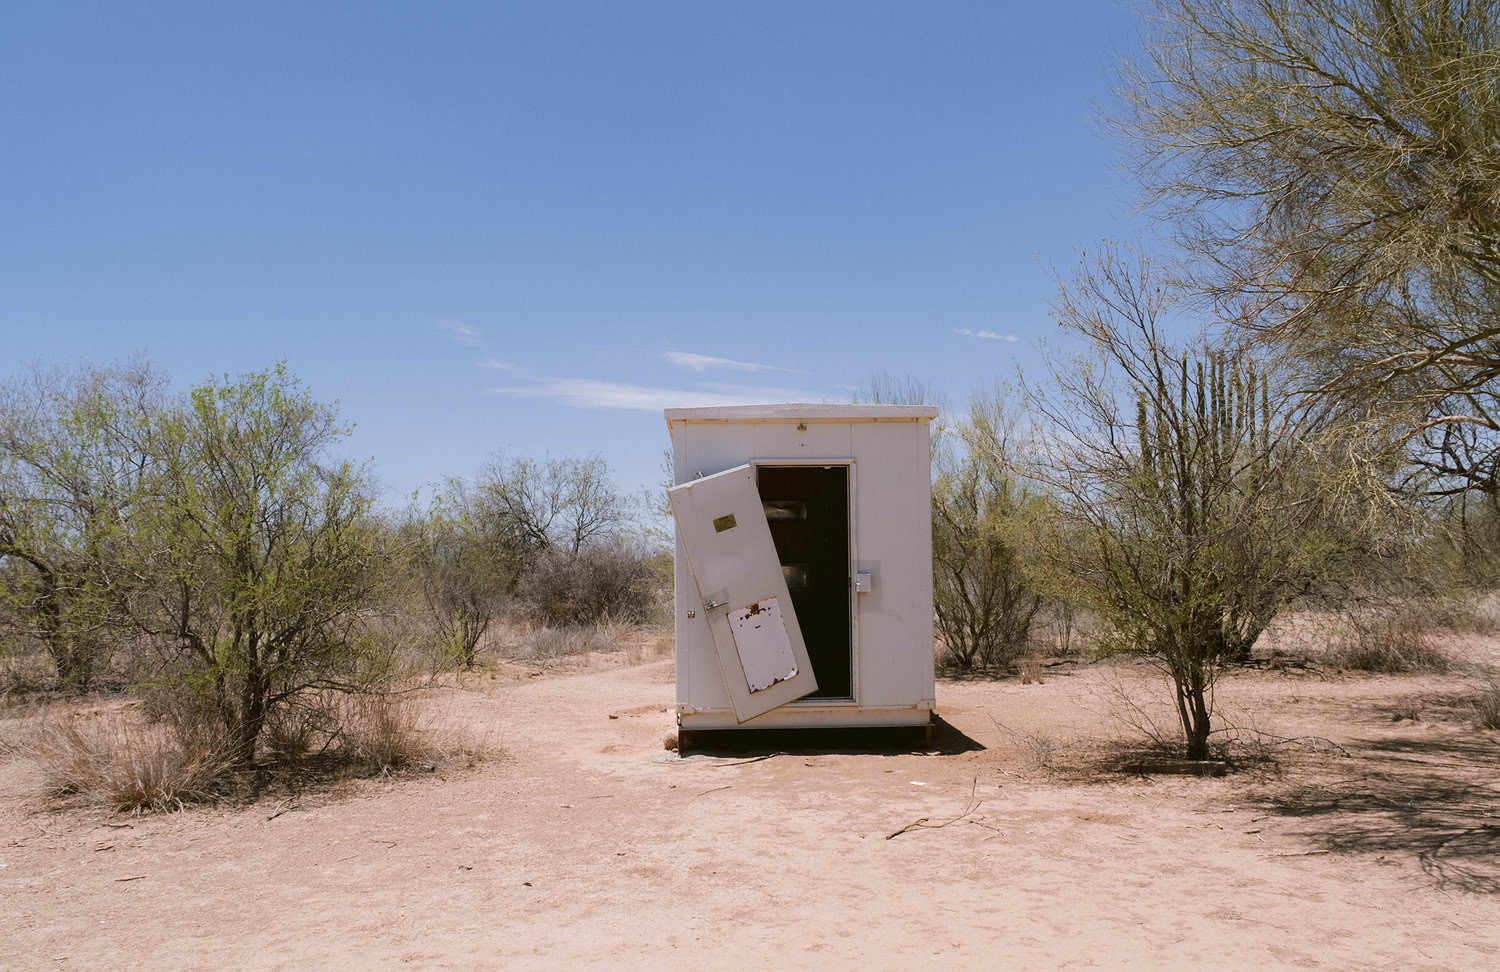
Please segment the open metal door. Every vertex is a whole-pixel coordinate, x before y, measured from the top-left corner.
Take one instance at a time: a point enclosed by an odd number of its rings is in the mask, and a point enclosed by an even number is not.
[[[701,608],[707,621],[723,678],[739,723],[814,691],[817,686],[767,522],[751,464],[744,465],[668,489],[668,495],[690,569],[703,600]]]

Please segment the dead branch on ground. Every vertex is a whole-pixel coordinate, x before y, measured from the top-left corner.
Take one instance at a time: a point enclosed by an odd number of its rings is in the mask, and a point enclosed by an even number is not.
[[[951,819],[938,823],[930,823],[927,817],[920,818],[903,828],[887,835],[884,839],[890,840],[905,833],[921,829],[940,829],[963,819],[977,810],[983,801],[975,797],[975,793],[977,789],[977,775],[971,783],[971,791],[961,813]]]

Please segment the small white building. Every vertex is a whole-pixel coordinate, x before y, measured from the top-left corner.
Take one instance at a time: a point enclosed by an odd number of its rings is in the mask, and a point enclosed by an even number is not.
[[[668,491],[676,523],[675,602],[677,717],[681,730],[788,727],[930,726],[935,703],[930,518],[930,425],[938,409],[926,406],[793,404],[667,409],[675,486]]]

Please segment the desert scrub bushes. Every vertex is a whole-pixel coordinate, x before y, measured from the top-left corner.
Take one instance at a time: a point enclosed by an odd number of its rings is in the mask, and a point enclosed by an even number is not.
[[[1465,597],[1448,597],[1435,602],[1428,610],[1433,625],[1454,633],[1487,636],[1500,633],[1500,600],[1490,593]]]
[[[240,761],[237,740],[213,714],[200,707],[182,704],[169,693],[107,713],[43,718],[4,747],[9,754],[30,762],[45,793],[119,811],[137,813],[180,810],[191,804],[248,798],[254,802],[271,766],[289,778],[316,778],[321,774],[383,775],[415,768],[428,769],[455,756],[477,759],[485,748],[440,725],[423,699],[408,690],[358,693],[327,692],[301,699],[301,705],[277,709],[259,742],[259,770],[253,770]]]
[[[472,671],[482,652],[499,640],[490,635],[499,623],[523,622],[568,631],[621,621],[641,624],[667,615],[671,557],[628,530],[628,503],[609,481],[607,467],[600,458],[502,461],[497,455],[470,482],[450,477],[425,512],[410,511],[397,531],[411,542],[409,569],[438,640],[438,666]]]
[[[150,369],[86,370],[72,378],[43,375],[5,385],[0,405],[0,555],[6,560],[4,597],[55,661],[60,680],[75,689],[88,689],[109,650],[129,649],[134,670],[172,674],[165,683],[204,695],[233,742],[236,762],[251,765],[268,714],[308,691],[360,688],[351,678],[370,639],[362,639],[381,563],[388,559],[372,514],[373,493],[363,468],[330,459],[350,430],[280,365],[266,372],[210,381],[174,398]]]
[[[525,564],[526,546],[460,478],[448,479],[443,493],[434,498],[424,515],[409,514],[404,530],[413,535],[409,572],[415,580],[436,635],[439,666],[473,670],[485,636],[513,592]]]
[[[48,662],[34,655],[0,655],[0,707],[43,692],[53,685],[55,670]]]
[[[1327,663],[1343,669],[1386,674],[1417,672],[1441,673],[1450,670],[1450,660],[1432,644],[1433,619],[1430,614],[1416,606],[1404,606],[1345,611],[1333,621],[1323,653]]]
[[[1095,618],[1063,593],[1057,592],[1048,597],[1036,620],[1037,633],[1033,640],[1037,643],[1037,649],[1043,652],[1053,652],[1064,657],[1089,654],[1094,641],[1099,637],[1099,626]]]
[[[337,698],[338,728],[333,738],[338,756],[368,772],[383,774],[418,767],[431,767],[451,753],[465,749],[455,735],[442,729],[430,712],[418,699],[407,693],[392,692],[382,694],[342,695]]]
[[[1046,504],[1029,486],[1019,468],[1014,419],[1003,388],[973,398],[967,418],[956,426],[960,445],[944,444],[935,452],[932,512],[934,613],[936,630],[945,649],[943,662],[960,671],[1006,666],[1029,649],[1032,626],[1045,601],[1028,569],[1029,544]]]
[[[521,620],[505,627],[502,653],[511,660],[530,663],[543,662],[588,661],[596,656],[607,656],[629,665],[652,661],[671,653],[674,635],[668,626],[617,621],[603,621],[595,624],[551,626]]]
[[[330,726],[337,726],[336,715],[321,696],[299,698],[298,704],[280,707],[268,716],[261,743],[261,750],[271,761],[284,765],[295,764],[314,750],[315,745],[327,746]]]
[[[165,404],[163,378],[144,364],[121,368],[84,368],[73,374],[38,368],[0,384],[0,613],[10,634],[37,641],[53,661],[59,682],[77,693],[87,693],[123,619],[116,576],[100,568],[124,567],[122,542],[157,491],[159,470],[144,439],[162,426]]]
[[[566,625],[558,627],[542,626],[528,628],[520,643],[520,658],[547,660],[573,658],[597,652],[607,652],[613,650],[617,644],[609,631],[598,625]]]
[[[480,519],[512,555],[517,568],[513,612],[548,626],[590,625],[605,620],[645,621],[658,610],[657,578],[647,549],[627,536],[629,502],[610,484],[607,465],[596,456],[582,459],[514,460],[503,462],[496,456],[479,474],[471,495]]]
[[[540,624],[557,627],[576,627],[612,622],[645,622],[660,616],[660,600],[656,592],[656,576],[643,552],[622,541],[594,544],[575,552],[552,549],[540,554],[518,586],[517,594],[520,611]]]

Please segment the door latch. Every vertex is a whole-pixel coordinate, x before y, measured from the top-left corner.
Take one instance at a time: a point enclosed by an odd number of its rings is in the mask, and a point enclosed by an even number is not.
[[[728,601],[727,600],[715,600],[710,598],[705,600],[704,605],[705,612],[711,611],[717,608],[727,605]]]

